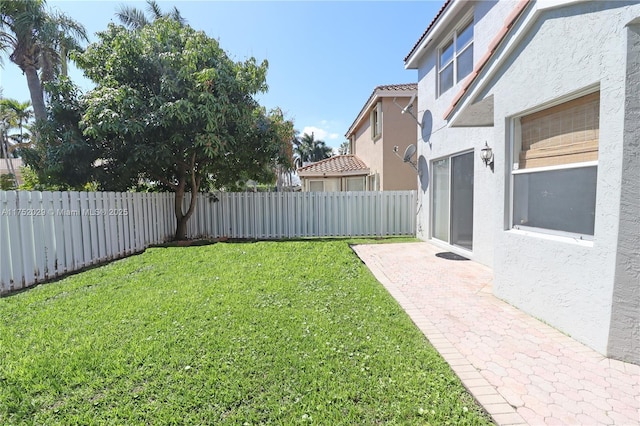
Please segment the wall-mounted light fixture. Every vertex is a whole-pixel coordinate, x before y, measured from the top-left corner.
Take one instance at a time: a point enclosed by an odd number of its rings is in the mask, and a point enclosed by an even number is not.
[[[485,146],[481,149],[480,156],[485,166],[490,167],[493,172],[494,159],[494,155],[492,150],[493,149],[488,146],[487,142],[485,142]]]

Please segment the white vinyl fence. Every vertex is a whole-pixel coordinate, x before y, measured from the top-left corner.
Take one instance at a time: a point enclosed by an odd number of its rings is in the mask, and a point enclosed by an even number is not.
[[[52,192],[0,191],[0,294],[30,286],[82,268],[142,251],[151,244],[161,243],[172,237],[175,231],[175,216],[173,210],[173,194],[124,193],[106,192]]]
[[[291,192],[269,193],[233,193],[199,194],[196,206],[196,210],[189,223],[188,230],[189,237],[207,237],[216,238],[223,237],[243,239],[272,239],[314,237],[386,236],[405,235],[415,236],[416,210],[416,191],[396,191],[370,192]]]
[[[93,265],[139,252],[151,245],[165,242],[173,238],[175,232],[174,197],[172,193],[58,192],[0,191],[0,294],[20,289]],[[188,224],[188,238],[280,239],[284,238],[315,237],[415,235],[415,219],[416,191],[382,192],[300,193],[233,193],[199,194],[196,209]]]

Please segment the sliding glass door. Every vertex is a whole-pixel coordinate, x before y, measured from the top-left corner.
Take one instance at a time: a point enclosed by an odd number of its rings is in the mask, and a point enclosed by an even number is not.
[[[450,194],[449,158],[434,161],[432,168],[433,172],[432,187],[432,233],[434,238],[448,242],[449,240],[449,216]]]
[[[468,250],[472,250],[473,242],[473,200],[474,166],[473,152],[457,155],[434,161],[432,167],[433,178],[432,183],[432,237]]]

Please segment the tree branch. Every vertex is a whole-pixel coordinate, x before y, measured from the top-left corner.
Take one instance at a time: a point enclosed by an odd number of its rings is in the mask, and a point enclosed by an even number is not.
[[[168,186],[174,190],[174,191],[178,189],[178,185],[169,181],[167,178],[159,175],[155,175],[155,173],[153,176],[162,183]]]

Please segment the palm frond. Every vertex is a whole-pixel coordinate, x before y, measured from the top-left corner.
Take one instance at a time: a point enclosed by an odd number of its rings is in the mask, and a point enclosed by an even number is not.
[[[55,24],[58,29],[60,33],[77,41],[88,42],[88,36],[85,27],[79,22],[62,13],[56,13],[51,16],[51,21]]]
[[[147,10],[152,16],[154,20],[162,18],[164,16],[159,6],[155,0],[147,0]]]
[[[121,5],[119,9],[116,13],[116,17],[120,20],[122,24],[130,29],[139,29],[149,24],[149,22],[144,13],[144,12],[136,8],[123,5]]]
[[[172,11],[169,15],[172,19],[176,21],[182,26],[186,25],[187,24],[187,20],[183,17],[182,16],[180,12],[177,8],[175,5]]]

